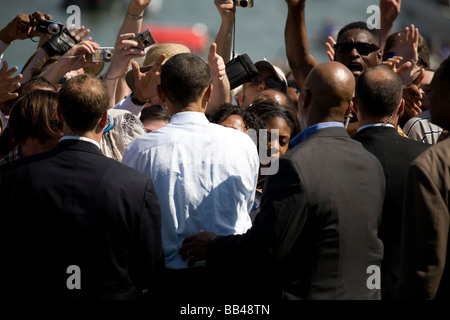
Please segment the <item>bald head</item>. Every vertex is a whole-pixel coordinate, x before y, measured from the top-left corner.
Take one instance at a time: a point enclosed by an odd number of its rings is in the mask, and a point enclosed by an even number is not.
[[[343,122],[348,110],[353,97],[355,86],[355,78],[349,69],[341,63],[333,61],[320,64],[313,68],[306,79],[299,99],[300,115],[301,119],[308,127],[319,122],[334,121],[338,121]],[[302,128],[305,129],[304,124],[302,124]]]

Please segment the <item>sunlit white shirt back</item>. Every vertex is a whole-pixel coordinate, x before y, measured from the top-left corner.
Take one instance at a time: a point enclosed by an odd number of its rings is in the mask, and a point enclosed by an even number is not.
[[[122,162],[150,177],[154,184],[160,204],[162,216],[162,236],[166,267],[177,269],[187,267],[187,262],[181,259],[178,250],[186,236],[198,233],[200,229],[223,235],[245,233],[251,226],[250,212],[253,204],[259,166],[259,159],[255,144],[248,135],[237,130],[210,123],[202,112],[183,112],[173,115],[170,123],[160,129],[137,138],[126,148]]]

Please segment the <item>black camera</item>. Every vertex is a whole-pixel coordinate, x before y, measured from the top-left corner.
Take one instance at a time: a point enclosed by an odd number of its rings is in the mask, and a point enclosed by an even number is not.
[[[59,35],[61,32],[63,28],[63,24],[54,20],[42,20],[37,23],[35,30],[39,32],[48,34],[53,35]]]
[[[107,62],[111,61],[114,52],[114,48],[110,47],[103,47],[96,50],[95,50],[94,54],[87,54],[87,58],[86,59],[87,61],[96,62]]]
[[[244,7],[242,8],[249,7],[253,7],[254,3],[254,1],[252,0],[234,0],[234,4],[237,6]]]
[[[237,87],[244,83],[249,82],[258,74],[258,70],[252,61],[247,54],[243,54],[236,57],[229,61],[226,65],[226,71],[230,84],[230,89],[232,90]]]
[[[138,45],[141,50],[142,50],[149,46],[156,43],[149,29],[148,29],[144,31],[140,33],[139,33],[134,37],[130,39],[135,41],[138,42]]]

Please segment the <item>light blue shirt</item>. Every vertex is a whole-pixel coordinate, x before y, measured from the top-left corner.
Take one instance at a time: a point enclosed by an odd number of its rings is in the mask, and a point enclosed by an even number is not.
[[[187,267],[187,261],[182,260],[178,252],[184,239],[188,236],[198,233],[200,229],[224,235],[245,233],[251,226],[250,212],[254,201],[259,165],[259,160],[256,145],[248,135],[237,130],[210,123],[202,112],[181,112],[172,116],[170,123],[157,130],[139,137],[129,144],[124,153],[122,162],[150,177],[155,187],[162,213],[162,238],[166,267],[176,269]]]
[[[322,128],[336,127],[340,127],[344,128],[344,124],[340,122],[322,122],[317,124],[316,124],[307,128],[301,132],[290,141],[291,146],[294,147],[296,146],[310,135],[317,130],[324,129]]]
[[[365,129],[365,128],[374,127],[390,127],[395,129],[395,126],[389,123],[373,123],[369,124],[359,127],[357,131],[358,132]]]

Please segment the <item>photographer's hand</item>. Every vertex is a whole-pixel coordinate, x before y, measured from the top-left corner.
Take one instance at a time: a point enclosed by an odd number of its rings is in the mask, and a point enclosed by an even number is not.
[[[43,34],[34,30],[34,26],[35,27],[39,21],[52,18],[52,16],[48,14],[43,14],[37,11],[30,15],[26,14],[19,14],[11,21],[0,32],[0,40],[7,44],[11,44],[12,41],[21,39],[19,40],[30,38],[37,36],[42,36]]]
[[[68,72],[86,67],[96,67],[99,63],[86,60],[85,54],[92,54],[100,47],[99,44],[91,41],[85,40],[75,45],[61,57],[58,61],[53,64],[46,70],[40,75],[44,77],[52,83],[55,84]]]
[[[229,62],[231,59],[231,54],[233,33],[234,21],[236,10],[233,0],[215,0],[214,2],[218,10],[222,20],[220,28],[215,40],[215,42],[217,45],[217,51],[219,55],[223,58],[225,63]]]

